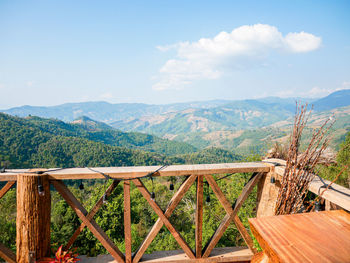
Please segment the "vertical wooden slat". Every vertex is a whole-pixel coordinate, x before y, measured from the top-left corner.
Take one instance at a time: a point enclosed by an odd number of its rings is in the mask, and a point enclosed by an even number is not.
[[[203,217],[203,175],[199,175],[197,179],[197,186],[196,211],[195,222],[196,226],[195,235],[195,242],[196,248],[195,250],[196,254],[196,258],[201,258],[202,250],[202,237]]]
[[[100,198],[95,205],[91,210],[87,216],[86,215],[87,220],[91,220],[95,215],[103,204],[103,197],[105,193],[107,197],[109,197],[115,188],[116,188],[120,181],[118,180],[114,180],[112,184],[110,185],[106,191]],[[65,247],[65,250],[68,250],[73,244],[79,235],[83,230],[86,226],[84,222],[81,223],[81,224],[74,233],[70,239]]]
[[[275,210],[276,202],[280,188],[280,182],[278,178],[278,176],[275,172],[275,168],[274,165],[270,164],[270,168],[271,168],[270,172],[264,174],[258,184],[257,201],[257,217],[270,216],[274,216],[275,214]],[[271,178],[274,177],[275,179],[275,183],[271,183]]]
[[[127,263],[131,263],[132,261],[132,249],[131,228],[131,221],[130,192],[130,181],[124,181],[124,224],[125,244],[125,262]]]
[[[167,218],[169,218],[185,194],[194,182],[197,176],[196,175],[192,175],[186,179],[185,180],[178,190],[171,199],[164,214]],[[163,226],[164,224],[163,222],[159,217],[156,222],[153,226],[151,230],[138,249],[135,253],[135,255],[133,259],[133,263],[138,263],[142,256],[146,250],[158,233]]]

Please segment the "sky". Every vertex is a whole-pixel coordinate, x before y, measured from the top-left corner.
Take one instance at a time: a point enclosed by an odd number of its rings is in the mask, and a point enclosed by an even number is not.
[[[69,102],[106,101],[113,103],[143,103],[154,104],[221,99],[251,99],[269,96],[292,97],[321,97],[337,90],[350,88],[350,1],[223,1],[153,0],[143,1],[65,1],[32,1],[0,0],[0,109],[24,105],[56,105]]]

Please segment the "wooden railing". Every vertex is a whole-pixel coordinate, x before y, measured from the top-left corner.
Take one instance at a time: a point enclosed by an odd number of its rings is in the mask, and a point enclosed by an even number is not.
[[[151,260],[144,253],[163,226],[167,228],[182,249],[185,254],[175,256],[171,262],[248,262],[256,251],[250,236],[237,214],[242,205],[257,184],[258,186],[258,216],[270,215],[274,208],[275,196],[278,189],[278,178],[283,172],[283,163],[279,160],[267,160],[265,162],[187,165],[132,167],[116,167],[53,169],[10,170],[5,173],[0,174],[0,181],[7,181],[6,185],[0,190],[0,199],[17,181],[17,256],[0,243],[0,257],[9,262],[30,262],[47,256],[50,252],[50,184],[54,187],[72,208],[81,220],[81,224],[67,243],[66,248],[70,247],[84,228],[87,227],[113,257],[118,262],[141,262],[148,258],[151,262],[164,262],[164,259],[155,259]],[[123,183],[124,193],[124,216],[125,254],[121,252],[96,222],[94,216],[102,206],[104,195],[109,196],[121,181]],[[133,253],[131,249],[131,229],[130,186],[131,182],[135,185],[158,216],[158,219],[138,249]],[[195,243],[194,250],[190,247],[171,222],[169,218],[188,190],[196,182]],[[66,186],[62,180],[67,179],[100,179],[105,177],[114,179],[113,182],[89,212],[83,206]],[[203,182],[204,178],[227,213],[209,241],[203,247],[202,240],[203,214]],[[185,180],[172,198],[164,212],[140,179],[146,176],[183,176]],[[213,174],[252,173],[251,177],[242,190],[240,195],[232,205],[214,179]],[[224,251],[214,248],[231,223],[234,223],[249,249],[232,248]],[[339,192],[334,185],[322,198],[327,198],[333,203],[350,211],[350,191],[344,188]],[[37,189],[39,184],[46,195],[41,195]],[[316,182],[310,187],[311,191],[318,192],[314,189]],[[270,177],[276,177],[276,182],[272,183]]]
[[[156,166],[141,167],[95,168],[75,168],[58,170],[54,169],[42,170],[11,170],[0,175],[0,181],[9,181],[2,190],[4,194],[17,180],[17,262],[30,262],[30,251],[35,251],[35,258],[39,259],[46,256],[49,252],[49,229],[46,227],[50,225],[50,183],[54,187],[72,208],[83,222],[68,242],[67,247],[71,246],[84,227],[88,228],[114,258],[118,262],[140,262],[146,250],[161,229],[163,225],[168,229],[184,252],[186,256],[184,259],[201,260],[201,262],[212,261],[212,257],[216,253],[211,253],[229,225],[233,222],[251,250],[246,250],[237,256],[233,252],[226,258],[226,262],[239,261],[249,261],[255,249],[253,245],[253,241],[237,215],[243,203],[263,175],[270,171],[270,167],[262,163],[234,163],[230,164],[190,165],[182,165],[162,167]],[[105,176],[114,180],[104,195],[110,195],[119,183],[123,181],[124,193],[124,218],[125,240],[125,254],[123,254],[98,225],[93,218],[102,205],[103,201],[103,195],[89,213],[61,180],[66,179],[94,179],[105,178]],[[131,245],[130,187],[131,182],[137,187],[157,215],[158,219],[136,252],[132,256]],[[196,181],[197,187],[195,222],[196,226],[195,237],[195,251],[190,247],[170,221],[170,216],[186,193]],[[205,179],[226,211],[226,215],[208,243],[202,247],[203,205],[203,183]],[[170,201],[165,211],[162,210],[143,183],[140,178],[151,175],[156,176],[183,176],[185,180]],[[252,173],[252,177],[244,187],[241,194],[233,205],[228,200],[212,176],[214,174],[237,173],[241,172]],[[9,261],[14,261],[14,255],[5,250],[1,250],[4,258]],[[38,184],[42,186],[45,196],[38,194]]]

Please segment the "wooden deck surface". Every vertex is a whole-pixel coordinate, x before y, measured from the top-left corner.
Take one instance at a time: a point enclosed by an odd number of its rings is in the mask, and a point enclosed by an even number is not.
[[[319,262],[341,262],[343,263],[350,262],[350,214],[342,210],[330,211],[318,212],[290,215],[277,216],[249,219],[252,231],[254,235],[265,252],[273,262],[288,262],[292,263]]]
[[[253,255],[249,249],[245,247],[229,247],[225,248],[214,248],[209,258],[195,259],[190,259],[182,250],[166,251],[158,251],[151,254],[145,254],[140,262],[141,263],[162,263],[160,262],[169,263],[199,263],[230,262],[250,262]],[[112,263],[116,262],[111,255],[101,255],[97,257],[87,257],[83,256],[79,262],[84,263]]]

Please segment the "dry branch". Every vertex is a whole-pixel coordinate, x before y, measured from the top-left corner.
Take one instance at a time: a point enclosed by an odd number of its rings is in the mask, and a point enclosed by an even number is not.
[[[327,147],[330,140],[329,131],[333,124],[332,118],[327,119],[320,128],[314,129],[309,143],[303,153],[299,154],[301,139],[303,131],[311,114],[311,109],[308,113],[307,104],[300,106],[297,102],[293,130],[290,140],[290,144],[287,157],[285,170],[277,200],[275,212],[276,215],[296,213],[300,211],[310,183],[314,178],[314,169],[324,151]]]

